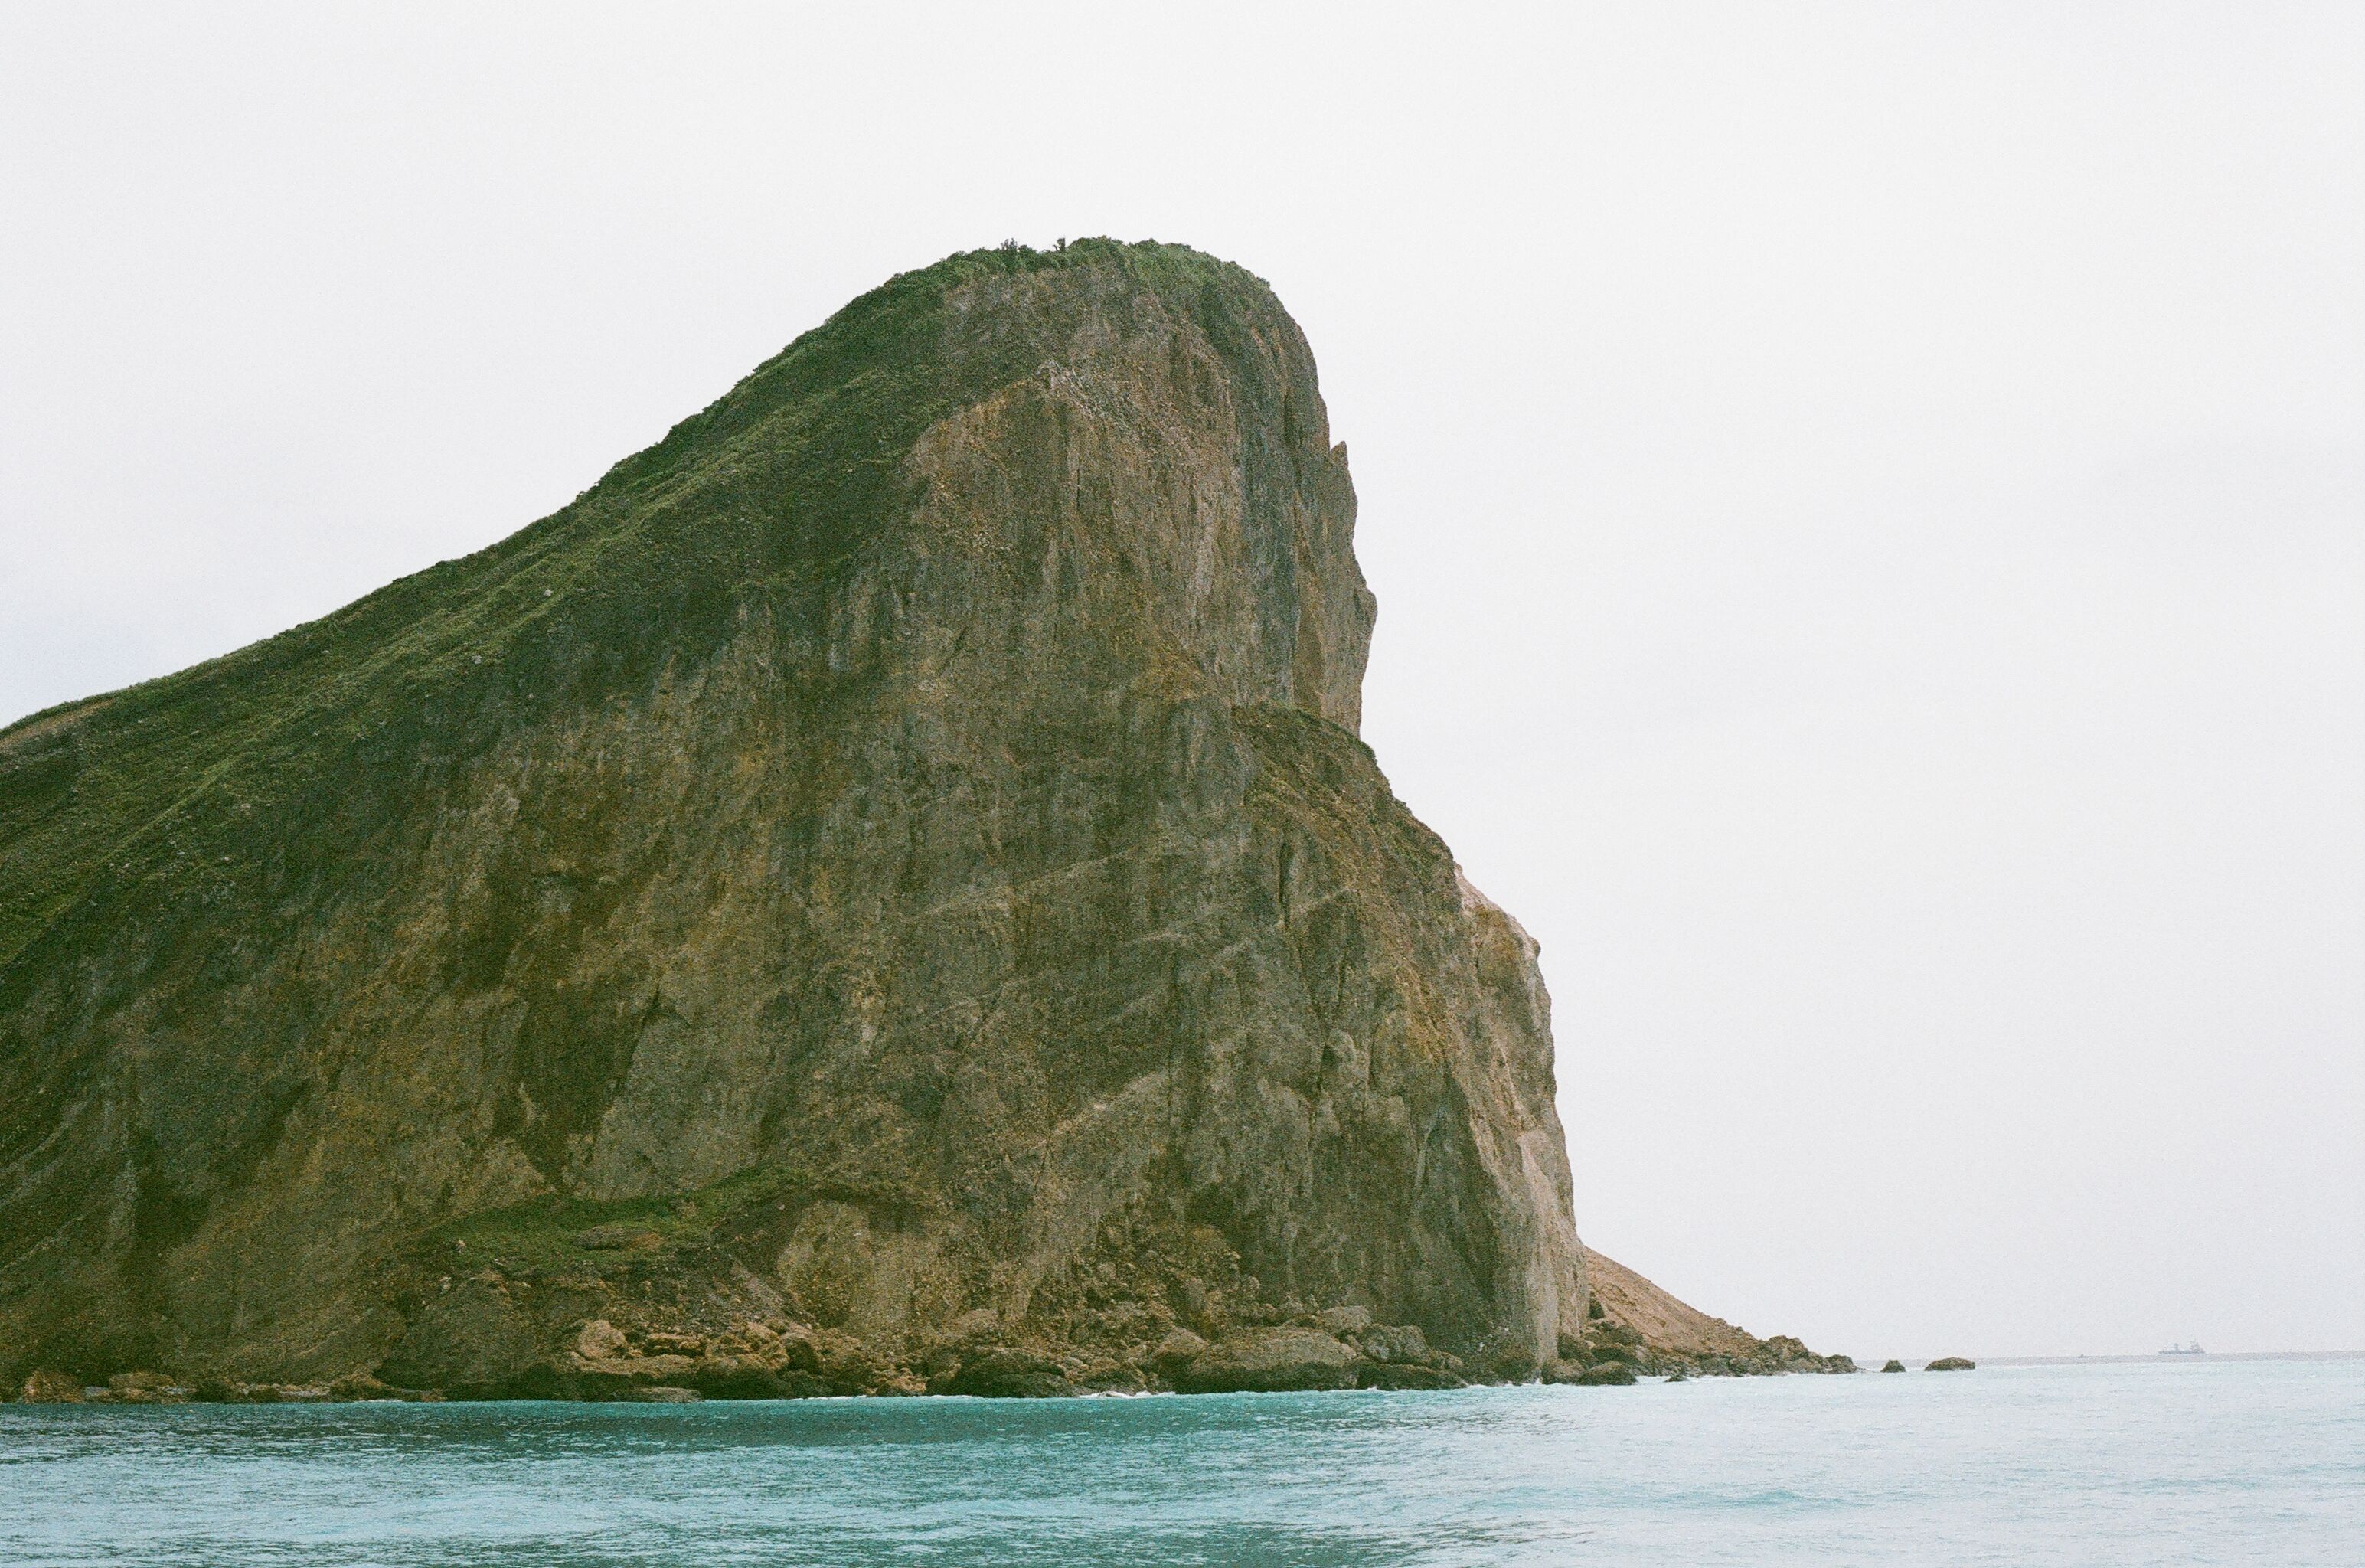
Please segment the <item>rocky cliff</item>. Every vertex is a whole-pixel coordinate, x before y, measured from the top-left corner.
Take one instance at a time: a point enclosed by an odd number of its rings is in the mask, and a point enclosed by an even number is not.
[[[0,1377],[62,1368],[63,1383],[152,1368],[197,1384],[367,1379],[467,1394],[1297,1386],[1533,1375],[1589,1329],[1535,947],[1392,795],[1355,730],[1373,607],[1351,550],[1355,498],[1300,331],[1254,276],[1182,248],[1096,242],[958,256],[860,297],[552,517],[297,630],[174,677],[36,716],[0,734]]]

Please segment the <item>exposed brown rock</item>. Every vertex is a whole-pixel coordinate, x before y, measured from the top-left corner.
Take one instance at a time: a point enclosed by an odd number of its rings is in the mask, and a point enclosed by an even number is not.
[[[1175,1387],[1185,1393],[1267,1392],[1351,1387],[1358,1357],[1351,1348],[1327,1333],[1309,1327],[1282,1327],[1248,1330],[1216,1343],[1187,1364],[1174,1378]]]
[[[1372,1361],[1387,1364],[1428,1364],[1432,1353],[1421,1330],[1415,1325],[1370,1327],[1356,1337],[1355,1341],[1363,1356]]]
[[[1302,335],[1261,280],[1182,248],[1093,243],[956,257],[858,299],[557,513],[500,543],[220,661],[0,732],[0,1376],[166,1367],[221,1398],[297,1398],[350,1373],[459,1396],[1015,1392],[1125,1386],[1334,1387],[1369,1377],[1530,1377],[1568,1341],[1592,1345],[1536,946],[1395,797],[1356,731],[1373,605],[1353,557],[1354,491]],[[1714,1349],[1755,1366],[1771,1352],[1723,1325]],[[1162,1353],[1182,1328],[1211,1343],[1186,1359]]]
[[[607,1320],[601,1317],[586,1323],[577,1338],[573,1349],[577,1357],[595,1361],[622,1358],[631,1352],[626,1336]]]
[[[929,1392],[996,1397],[1041,1397],[1075,1393],[1075,1387],[1065,1368],[1056,1359],[1040,1351],[1005,1347],[989,1347],[964,1354],[953,1373],[940,1383],[931,1381]]]
[[[1186,1366],[1207,1350],[1207,1341],[1189,1328],[1178,1327],[1170,1330],[1157,1344],[1149,1356],[1154,1364],[1170,1374]]]

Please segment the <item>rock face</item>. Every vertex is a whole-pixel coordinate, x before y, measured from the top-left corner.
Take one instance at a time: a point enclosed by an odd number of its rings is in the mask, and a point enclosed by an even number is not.
[[[1250,1331],[1230,1338],[1194,1360],[1176,1379],[1176,1388],[1186,1393],[1221,1393],[1245,1391],[1295,1391],[1347,1387],[1353,1383],[1357,1351],[1317,1327],[1283,1327]]]
[[[36,716],[0,734],[0,1381],[160,1368],[214,1387],[404,1387],[618,1395],[1344,1383],[1380,1366],[1407,1384],[1533,1373],[1586,1326],[1586,1261],[1577,1242],[1535,947],[1394,797],[1355,731],[1373,606],[1351,554],[1354,497],[1302,336],[1261,281],[1185,249],[1099,242],[961,255],[864,296],[552,517],[307,626],[183,674]]]

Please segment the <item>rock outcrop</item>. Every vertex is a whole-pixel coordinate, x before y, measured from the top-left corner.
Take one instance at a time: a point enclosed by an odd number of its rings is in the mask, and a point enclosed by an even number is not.
[[[1100,242],[961,255],[866,295],[548,520],[288,633],[179,675],[36,716],[0,734],[0,1377],[161,1368],[205,1387],[305,1387],[368,1373],[390,1386],[483,1393],[914,1391],[939,1385],[1008,1393],[1230,1377],[1332,1381],[1450,1355],[1490,1375],[1534,1375],[1586,1309],[1535,948],[1392,795],[1355,730],[1373,606],[1351,550],[1355,499],[1302,336],[1260,280],[1194,252]],[[1343,1305],[1397,1336],[1380,1342],[1292,1320]],[[952,1327],[983,1312],[998,1343],[962,1347]],[[597,1319],[626,1338],[588,1352],[581,1335]],[[1178,1328],[1212,1347],[1177,1362]]]
[[[1586,1249],[1586,1273],[1593,1294],[1583,1331],[1562,1336],[1554,1361],[1542,1370],[1546,1382],[1586,1383],[1631,1383],[1638,1372],[1671,1376],[1854,1372],[1858,1370],[1849,1356],[1815,1354],[1797,1338],[1783,1335],[1762,1339],[1678,1300],[1645,1278],[1598,1253]]]
[[[1597,1304],[1575,1233],[1536,947],[1394,797],[1356,731],[1373,605],[1351,553],[1355,498],[1299,330],[1250,274],[1178,247],[1093,242],[960,255],[865,295],[547,520],[286,634],[178,675],[38,715],[0,733],[0,1383],[39,1398],[728,1397],[1180,1388],[1440,1387],[1690,1355],[1616,1270]],[[1705,1359],[1777,1370],[1765,1341],[1697,1336]]]

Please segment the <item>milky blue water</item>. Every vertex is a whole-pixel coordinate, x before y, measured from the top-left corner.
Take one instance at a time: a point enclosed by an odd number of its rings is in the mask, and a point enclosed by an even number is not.
[[[925,1400],[648,1406],[0,1406],[0,1562],[14,1564],[2365,1564],[2365,1361],[1983,1369],[1974,1373],[1719,1380],[1609,1388],[1003,1402]]]

